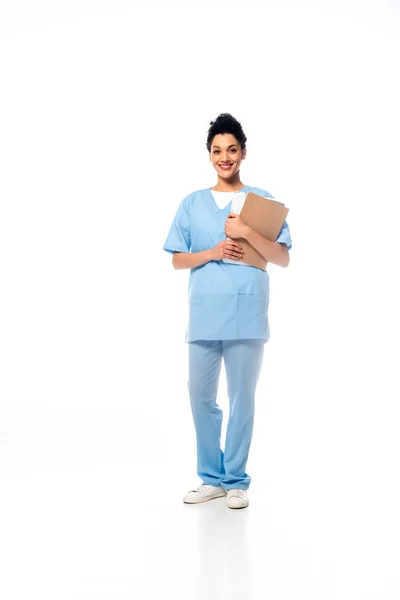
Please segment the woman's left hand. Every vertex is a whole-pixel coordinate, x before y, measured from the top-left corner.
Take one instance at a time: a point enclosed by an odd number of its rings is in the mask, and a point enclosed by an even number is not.
[[[243,220],[240,216],[234,213],[230,213],[227,218],[225,224],[225,233],[228,237],[233,239],[240,238],[244,238],[246,235],[247,226]]]

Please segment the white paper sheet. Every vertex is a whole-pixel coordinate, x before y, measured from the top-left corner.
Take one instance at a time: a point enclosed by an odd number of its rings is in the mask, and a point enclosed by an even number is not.
[[[235,192],[232,202],[231,211],[232,212],[239,215],[242,209],[246,199],[247,192]],[[240,260],[237,260],[225,258],[224,257],[223,262],[239,265],[245,266],[249,266],[248,264]],[[227,237],[228,240],[232,238]]]

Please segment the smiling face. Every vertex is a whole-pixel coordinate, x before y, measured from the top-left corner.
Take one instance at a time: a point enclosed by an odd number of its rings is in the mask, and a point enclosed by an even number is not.
[[[211,145],[210,159],[219,176],[225,179],[230,179],[239,171],[241,162],[246,157],[246,149],[242,149],[237,139],[232,134],[227,133],[214,135]]]

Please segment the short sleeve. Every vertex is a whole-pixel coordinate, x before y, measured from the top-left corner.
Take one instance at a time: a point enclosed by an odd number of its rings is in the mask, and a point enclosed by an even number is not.
[[[277,240],[276,238],[276,242],[286,244],[288,250],[292,249],[292,242],[289,228],[288,224],[285,220],[279,234]],[[275,200],[274,196],[267,191],[264,190],[264,196],[267,198],[273,199]]]
[[[165,251],[171,254],[174,252],[190,252],[191,244],[190,220],[188,210],[187,197],[184,198],[179,206],[172,223],[163,247]]]
[[[286,244],[288,250],[292,249],[292,243],[290,231],[288,224],[285,220],[279,234],[277,240],[276,238],[276,242]]]

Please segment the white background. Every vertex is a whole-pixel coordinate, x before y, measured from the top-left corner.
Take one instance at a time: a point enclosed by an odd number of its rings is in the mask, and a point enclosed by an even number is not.
[[[6,600],[33,598],[50,599],[203,598],[265,600],[399,600],[400,533],[398,335],[398,268],[400,3],[396,1],[139,3],[123,1],[16,2],[0,1],[0,190],[1,372],[0,437],[0,528],[1,596]],[[266,189],[290,208],[288,219],[294,244],[288,269],[271,265],[270,335],[258,388],[254,434],[247,470],[252,477],[247,510],[229,511],[223,498],[198,506],[183,505],[182,494],[197,485],[195,432],[188,400],[186,328],[188,270],[175,271],[162,247],[180,201],[190,192],[217,183],[206,149],[207,126],[221,112],[230,112],[240,121],[247,136],[247,157],[241,167],[241,182]],[[218,403],[228,408],[223,370]]]

